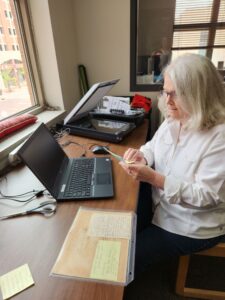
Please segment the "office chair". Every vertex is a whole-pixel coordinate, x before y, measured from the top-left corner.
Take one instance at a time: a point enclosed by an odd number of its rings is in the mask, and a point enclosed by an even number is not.
[[[176,293],[179,295],[186,297],[191,297],[199,299],[209,299],[213,300],[218,299],[224,300],[225,298],[225,291],[208,290],[188,287],[185,286],[189,265],[190,259],[190,255],[186,255],[188,256],[182,256],[179,258],[179,262],[176,283]],[[211,248],[194,254],[195,255],[201,255],[219,257],[225,257],[225,237],[222,242]]]

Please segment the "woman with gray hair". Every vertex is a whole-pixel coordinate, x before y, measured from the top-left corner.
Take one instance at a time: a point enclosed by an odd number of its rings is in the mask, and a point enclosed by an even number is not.
[[[157,261],[173,256],[186,255],[209,248],[217,244],[225,234],[225,102],[225,89],[219,74],[209,58],[194,54],[187,54],[177,58],[164,69],[164,84],[162,94],[159,100],[159,107],[166,118],[158,129],[153,138],[139,149],[128,149],[123,156],[125,160],[136,161],[132,164],[120,163],[125,171],[136,180],[144,182],[152,186],[152,196],[153,216],[151,221],[151,212],[143,212],[149,214],[149,224],[143,224],[138,230],[136,246],[135,274],[145,270],[147,266]],[[138,214],[138,224],[142,217]]]

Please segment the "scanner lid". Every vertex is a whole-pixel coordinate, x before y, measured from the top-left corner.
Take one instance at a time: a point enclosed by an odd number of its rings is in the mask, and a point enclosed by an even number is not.
[[[120,79],[114,79],[116,80],[107,81],[103,82],[95,83],[81,99],[75,106],[71,111],[65,118],[64,121],[64,125],[65,125],[81,118],[88,114],[88,113],[96,107],[98,103],[109,91],[119,80]]]

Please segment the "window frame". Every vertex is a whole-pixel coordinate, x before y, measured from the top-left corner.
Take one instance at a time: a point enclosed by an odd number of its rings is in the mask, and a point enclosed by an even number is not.
[[[20,38],[19,43],[22,43],[23,51],[22,49],[26,62],[26,67],[28,71],[29,75],[29,79],[30,79],[28,83],[32,91],[32,95],[34,99],[34,103],[28,108],[20,111],[13,115],[18,115],[29,112],[33,114],[37,114],[43,111],[45,106],[45,102],[44,97],[40,74],[38,61],[37,57],[37,51],[34,40],[34,35],[32,30],[33,26],[32,25],[30,16],[31,16],[29,5],[27,0],[10,0],[10,4],[15,9],[14,13],[16,14],[16,20],[14,20],[20,32],[21,40]],[[10,118],[11,116],[7,117]]]

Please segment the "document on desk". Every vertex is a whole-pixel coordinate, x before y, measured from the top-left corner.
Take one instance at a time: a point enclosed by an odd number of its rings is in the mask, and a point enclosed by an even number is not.
[[[98,108],[99,112],[110,113],[118,111],[118,112],[121,111],[125,113],[129,111],[130,111],[130,98],[128,97],[119,97],[109,96],[105,96],[101,101]]]
[[[108,213],[104,214],[105,213],[94,213],[91,218],[88,233],[89,236],[107,238],[123,238],[130,239],[131,237],[131,232],[132,216],[125,213],[123,215],[122,213],[118,214],[112,213],[113,214]]]
[[[101,282],[108,283],[112,283],[122,285],[126,285],[133,280],[134,264],[134,256],[136,225],[136,214],[132,212],[105,210],[101,210],[84,207],[80,207],[72,225],[67,235],[57,259],[51,271],[51,275],[58,276],[62,276]]]
[[[120,254],[121,242],[119,241],[115,241],[99,240],[97,244],[96,250],[92,265],[91,271],[90,278],[104,280],[117,281]]]
[[[24,290],[29,287],[33,285],[34,283],[29,267],[27,264],[25,264],[11,271],[0,277],[0,285],[2,293],[3,299],[8,299]]]

